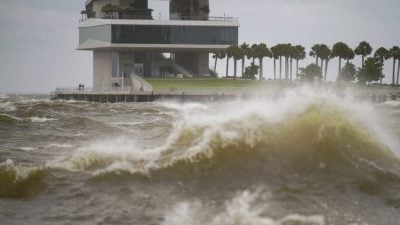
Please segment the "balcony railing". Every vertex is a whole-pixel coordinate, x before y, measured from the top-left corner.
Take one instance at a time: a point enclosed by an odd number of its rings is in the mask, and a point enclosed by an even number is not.
[[[108,19],[129,20],[156,20],[169,21],[167,20],[174,21],[218,21],[225,22],[223,21],[230,22],[238,22],[238,18],[234,17],[228,17],[214,16],[206,18],[198,16],[190,16],[186,17],[172,18],[168,16],[155,16],[127,15],[105,15],[107,16],[90,17],[86,17],[81,19],[79,22],[83,22],[89,19]]]

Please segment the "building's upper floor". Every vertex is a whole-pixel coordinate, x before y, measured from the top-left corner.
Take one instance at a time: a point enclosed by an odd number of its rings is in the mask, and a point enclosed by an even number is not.
[[[95,18],[104,19],[152,19],[152,12],[153,10],[148,7],[148,0],[86,0],[85,9],[81,13],[85,19]],[[170,0],[169,6],[170,14],[170,19],[175,20],[208,20],[210,11],[209,0]]]
[[[151,48],[159,47],[174,48],[182,47],[183,48],[201,48],[205,49],[212,48],[224,48],[238,43],[238,23],[235,21],[206,21],[152,20],[125,20],[89,19],[80,24],[79,29],[79,49],[86,50],[98,48],[107,48],[115,46],[130,48],[144,47]]]
[[[180,48],[187,48],[208,50],[213,49],[222,49],[238,43],[238,31],[239,23],[236,18],[228,17],[209,17],[210,10],[208,4],[210,0],[170,0],[170,16],[168,19],[162,18],[151,18],[151,11],[148,7],[148,0],[87,0],[85,14],[88,17],[82,21],[79,26],[79,49],[86,50],[96,49],[123,48],[142,48],[153,49],[155,48],[172,50]]]

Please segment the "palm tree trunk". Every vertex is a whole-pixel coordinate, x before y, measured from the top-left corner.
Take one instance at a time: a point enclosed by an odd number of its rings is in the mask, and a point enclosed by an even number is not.
[[[318,56],[314,56],[316,57],[316,65],[320,64],[319,63]]]
[[[274,57],[274,80],[276,80],[276,60]]]
[[[214,73],[216,73],[217,64],[218,58],[217,56],[215,59],[214,69]]]
[[[245,57],[243,57],[242,60],[242,77],[244,75],[245,69]]]
[[[398,61],[397,77],[397,83],[396,81],[397,87],[399,86],[399,82],[400,70],[400,58]]]
[[[296,79],[298,79],[299,71],[299,61],[297,58],[296,63]]]
[[[259,80],[263,80],[263,59],[261,58],[259,58],[260,69],[259,73],[260,72],[259,76]]]
[[[229,57],[227,56],[226,70],[226,77],[228,77],[229,71]]]
[[[291,56],[290,61],[290,79],[292,82],[293,75],[292,77],[292,72],[293,60]]]
[[[397,58],[393,57],[393,69],[392,84],[394,87],[395,83],[395,72],[396,68],[395,70],[396,64],[396,59]]]
[[[366,56],[362,55],[362,64],[361,68],[363,69],[364,67],[365,57]]]
[[[236,81],[237,73],[237,61],[234,57],[234,78]]]
[[[282,79],[282,56],[279,57],[280,72],[280,76],[279,77],[281,81]]]
[[[288,78],[289,72],[288,74],[289,70],[288,72],[289,62],[288,57],[285,57],[285,80],[288,80],[289,76]]]
[[[328,66],[329,60],[327,59],[325,59],[325,71],[324,78],[325,84],[327,81],[327,76]]]
[[[323,70],[323,63],[324,61],[321,57],[321,70]]]
[[[338,75],[338,80],[340,80],[341,76],[341,57],[339,57],[339,62]]]

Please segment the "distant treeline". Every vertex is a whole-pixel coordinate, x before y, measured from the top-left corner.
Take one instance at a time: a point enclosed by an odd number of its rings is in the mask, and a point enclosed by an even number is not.
[[[214,53],[213,58],[215,59],[214,72],[216,71],[218,59],[226,59],[226,75],[228,78],[229,72],[229,62],[232,57],[234,64],[234,78],[237,78],[237,64],[240,60],[242,64],[242,69],[241,73],[243,78],[251,79],[255,79],[258,73],[260,81],[264,79],[263,69],[263,62],[264,58],[272,58],[274,65],[274,80],[291,80],[295,79],[311,81],[317,80],[326,82],[327,73],[330,60],[338,58],[339,63],[337,81],[348,82],[356,81],[362,84],[367,84],[376,81],[380,81],[381,85],[384,77],[383,68],[385,61],[391,59],[393,60],[392,85],[399,85],[400,61],[400,47],[394,46],[389,50],[383,47],[378,48],[372,56],[373,49],[368,42],[363,41],[354,49],[350,48],[347,44],[340,42],[333,45],[332,49],[324,44],[315,44],[311,49],[308,55],[315,58],[315,62],[303,68],[299,68],[299,61],[304,60],[307,55],[305,48],[301,45],[283,44],[279,44],[270,48],[269,49],[265,43],[249,45],[246,42],[239,46],[233,45],[223,51]],[[357,56],[361,57],[362,64],[357,68],[351,61]],[[245,67],[245,59],[251,60],[251,66]],[[293,60],[296,64],[295,77],[293,75]],[[397,71],[396,77],[396,63],[398,60]],[[346,61],[342,67],[342,60]],[[277,68],[277,60],[279,63],[279,68]],[[259,62],[256,66],[256,58]]]

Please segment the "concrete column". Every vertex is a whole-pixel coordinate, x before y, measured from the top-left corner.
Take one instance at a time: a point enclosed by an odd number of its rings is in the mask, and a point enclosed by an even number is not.
[[[93,88],[98,91],[111,87],[111,83],[112,63],[112,52],[100,51],[93,51]]]

